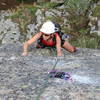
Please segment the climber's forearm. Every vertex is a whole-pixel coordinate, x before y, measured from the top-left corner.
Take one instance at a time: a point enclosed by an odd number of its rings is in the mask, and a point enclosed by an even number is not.
[[[23,48],[23,52],[28,52],[28,48],[29,46],[28,42],[25,42]]]

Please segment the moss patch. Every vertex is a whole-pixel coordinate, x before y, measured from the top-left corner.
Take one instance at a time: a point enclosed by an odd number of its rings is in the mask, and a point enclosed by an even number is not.
[[[100,17],[100,5],[98,5],[94,8],[92,16],[93,15],[95,17]]]

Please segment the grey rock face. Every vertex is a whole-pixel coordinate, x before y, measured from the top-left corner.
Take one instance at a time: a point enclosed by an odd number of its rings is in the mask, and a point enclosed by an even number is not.
[[[44,16],[41,10],[39,8],[36,13],[37,19],[36,17],[37,25],[35,26],[36,28],[37,30],[41,24],[42,24],[44,20]]]
[[[5,16],[10,16],[10,12],[2,10],[1,12],[0,10],[0,20],[4,19]]]
[[[10,20],[12,19],[8,19],[6,20],[5,21],[4,16],[7,16],[6,13],[2,18],[0,21],[0,39],[2,42],[3,43],[10,43],[17,42],[19,39],[20,35],[20,31],[18,27],[18,24],[16,23],[14,23]]]
[[[36,24],[29,24],[27,27],[27,33],[26,37],[29,39],[33,37],[33,34],[34,36],[36,32],[35,25]]]
[[[95,33],[96,32],[99,36],[100,34],[100,19],[99,18],[90,16],[90,20],[91,20],[89,24],[89,25],[91,28],[90,34],[91,33]],[[92,24],[93,20],[95,23],[98,23],[95,25]]]
[[[56,55],[55,51],[47,49],[38,49],[34,48],[30,51],[29,55],[25,57],[21,56],[22,50],[22,44],[16,43],[18,44],[5,44],[1,46],[0,47],[0,99],[3,100],[100,100],[100,52],[99,50],[83,49],[79,48],[77,52],[72,54],[68,52],[63,50],[64,55],[65,56],[60,58],[60,59],[56,57]],[[48,76],[48,72],[50,72],[54,67],[54,65],[56,70],[70,73],[71,77],[71,79],[70,80],[66,80],[54,78],[49,78]]]
[[[45,14],[46,18],[47,17],[55,16],[56,15],[52,12],[46,11]]]

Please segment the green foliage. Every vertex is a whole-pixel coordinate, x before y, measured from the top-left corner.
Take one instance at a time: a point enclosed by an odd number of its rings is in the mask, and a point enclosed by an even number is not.
[[[20,17],[24,16],[24,17],[33,16],[34,18],[35,14],[35,13],[37,9],[37,7],[36,7],[32,5],[33,6],[29,5],[24,5],[26,6],[22,6],[17,9],[12,15],[13,16],[22,18]],[[26,15],[27,13],[27,16]]]
[[[92,16],[93,15],[95,17],[100,17],[100,5],[98,5],[94,8]]]
[[[100,37],[98,36],[93,37],[95,36],[89,36],[84,35],[80,36],[76,38],[75,37],[70,40],[72,41],[69,41],[73,44],[71,45],[75,45],[77,47],[85,48],[98,49],[100,48]]]
[[[30,4],[28,7],[28,5],[24,8],[27,8],[31,16],[34,17],[36,12],[38,8],[39,7],[34,6],[30,6]]]
[[[66,10],[69,14],[68,18],[67,16],[68,22],[70,25],[72,30],[77,34],[80,32],[80,29],[87,28],[88,26],[89,18],[88,17],[88,13],[90,9],[90,6],[91,0],[68,0],[65,2],[66,8]]]
[[[90,0],[68,0],[65,4],[69,13],[73,13],[77,15],[81,15],[85,14],[87,10],[90,3]]]
[[[86,28],[89,20],[87,16],[79,16],[77,15],[75,16],[71,14],[72,15],[69,15],[67,19],[68,19],[68,23],[70,24],[71,28],[74,32],[78,32],[79,34],[80,29],[85,28]]]
[[[22,5],[18,7],[17,10],[12,10],[12,15],[10,16],[8,16],[14,20],[12,21],[17,21],[17,24],[18,22],[21,29],[22,33],[25,33],[26,30],[26,26],[30,23],[31,23],[31,19],[32,21],[35,17],[35,13],[37,9],[38,8],[32,5],[23,5],[25,6]]]
[[[55,2],[48,2],[46,3],[42,3],[41,6],[43,9],[50,9],[54,8],[59,4]]]
[[[91,0],[91,2],[95,3],[99,2],[99,0]]]
[[[89,27],[85,29],[80,29],[79,32],[80,34],[87,35],[88,34],[89,36],[90,27]]]

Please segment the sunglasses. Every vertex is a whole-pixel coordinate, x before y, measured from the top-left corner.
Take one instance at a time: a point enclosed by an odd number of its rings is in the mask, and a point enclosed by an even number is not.
[[[46,36],[50,36],[52,34],[47,35],[49,34],[43,34]]]
[[[50,34],[43,34],[46,36],[50,36],[54,33]]]

